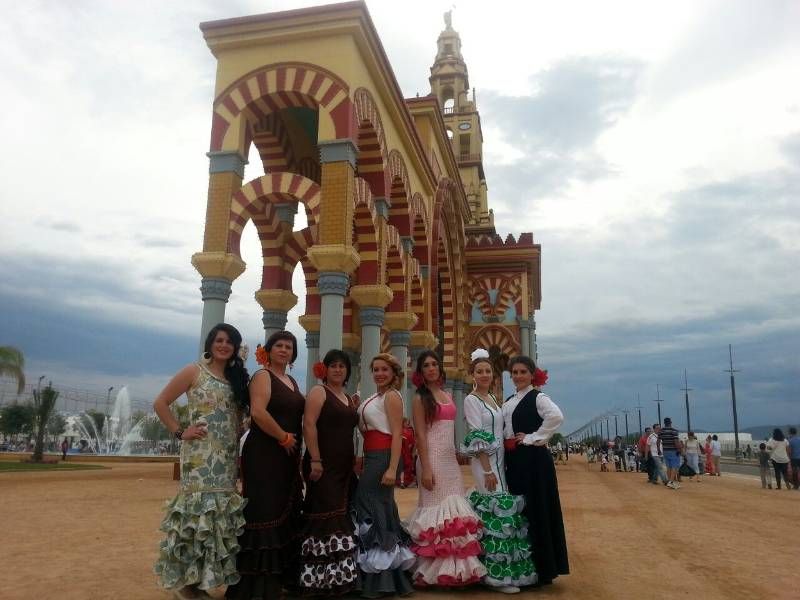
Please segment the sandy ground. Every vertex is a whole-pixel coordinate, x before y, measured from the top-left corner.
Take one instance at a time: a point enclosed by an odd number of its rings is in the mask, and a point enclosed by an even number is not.
[[[602,600],[679,598],[716,599],[800,598],[800,492],[763,490],[753,477],[733,476],[686,483],[678,491],[646,484],[638,473],[600,473],[595,464],[590,467],[579,457],[573,457],[569,464],[558,468],[572,573],[546,589],[526,591],[518,596]],[[171,596],[158,588],[151,569],[156,555],[162,506],[175,493],[171,464],[113,464],[109,470],[64,472],[0,474],[0,599],[165,599]],[[503,597],[479,587],[459,592],[417,592],[415,599],[449,598],[453,593],[473,599]],[[416,502],[416,489],[397,490],[401,515],[408,515]]]

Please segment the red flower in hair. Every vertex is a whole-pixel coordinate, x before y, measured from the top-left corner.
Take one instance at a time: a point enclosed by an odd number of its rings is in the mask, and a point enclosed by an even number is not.
[[[327,368],[323,362],[319,361],[313,365],[313,373],[315,377],[321,380],[325,379],[327,372]]]
[[[257,363],[265,367],[268,366],[269,362],[268,354],[264,346],[258,344],[255,352],[255,356]]]
[[[548,380],[548,371],[536,368],[534,374],[532,382],[533,386],[536,387],[544,386]]]
[[[413,384],[416,388],[420,388],[424,386],[425,382],[423,377],[421,373],[415,371],[412,375],[411,379]]]

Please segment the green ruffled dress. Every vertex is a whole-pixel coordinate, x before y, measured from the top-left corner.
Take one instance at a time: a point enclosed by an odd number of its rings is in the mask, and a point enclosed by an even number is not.
[[[531,555],[531,548],[528,536],[528,520],[521,514],[525,504],[524,497],[509,494],[505,474],[503,439],[503,420],[502,411],[494,405],[485,402],[474,394],[469,394],[464,401],[465,416],[469,429],[461,449],[463,453],[472,456],[471,465],[476,489],[470,493],[468,499],[482,522],[481,540],[482,554],[480,558],[487,570],[484,583],[492,587],[509,586],[527,586],[537,583],[537,575]],[[483,468],[477,456],[483,452],[488,456],[491,469],[497,480],[496,489],[492,492],[486,489]]]
[[[208,426],[208,434],[204,440],[183,441],[180,454],[181,478],[179,493],[167,505],[165,515],[160,527],[165,534],[154,569],[162,587],[172,589],[192,585],[204,590],[236,583],[240,578],[236,568],[236,555],[239,550],[237,536],[242,533],[245,523],[243,511],[246,502],[236,490],[237,459],[238,453],[237,424],[238,410],[229,384],[213,375],[202,363],[198,363],[201,372],[188,393],[190,423],[205,420]]]

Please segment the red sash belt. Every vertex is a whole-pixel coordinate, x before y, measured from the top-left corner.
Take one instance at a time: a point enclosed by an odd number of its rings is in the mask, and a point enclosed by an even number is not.
[[[364,451],[377,450],[384,450],[391,449],[392,439],[392,435],[375,430],[369,430],[364,433]]]
[[[509,439],[504,439],[504,446],[506,451],[512,451],[516,449],[518,442],[516,438],[507,438]]]

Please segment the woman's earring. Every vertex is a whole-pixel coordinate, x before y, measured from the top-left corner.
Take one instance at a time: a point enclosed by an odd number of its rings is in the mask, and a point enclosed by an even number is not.
[[[210,364],[212,361],[212,354],[207,351],[203,353],[203,359],[206,364]]]
[[[293,363],[290,363],[289,366],[290,372],[293,368]]]
[[[228,364],[229,364],[230,368],[231,367],[235,366],[236,362],[235,359],[231,359]]]

